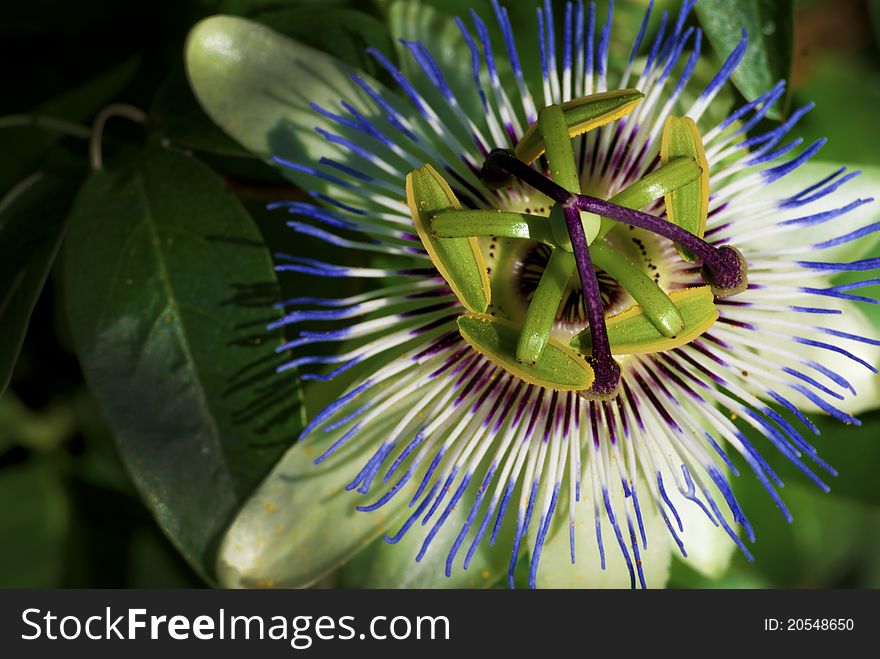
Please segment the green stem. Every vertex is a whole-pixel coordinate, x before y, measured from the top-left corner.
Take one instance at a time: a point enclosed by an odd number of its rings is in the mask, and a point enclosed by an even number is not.
[[[147,117],[146,113],[137,107],[121,103],[115,103],[107,106],[98,113],[94,119],[90,133],[89,152],[91,166],[93,171],[97,171],[103,168],[102,140],[105,125],[108,119],[115,117],[122,117],[139,124],[145,124]]]
[[[685,322],[679,310],[657,283],[627,257],[603,240],[596,240],[589,248],[591,258],[595,267],[603,270],[618,282],[633,298],[658,330],[666,337],[674,337],[684,328]]]
[[[527,310],[516,349],[516,357],[518,361],[527,365],[533,365],[538,361],[548,342],[565,291],[577,267],[573,254],[560,249],[554,249],[544,272]]]
[[[6,209],[13,205],[17,199],[18,199],[34,185],[40,181],[45,175],[41,172],[36,172],[14,185],[0,200],[0,214],[6,211]]]
[[[88,127],[68,121],[48,116],[24,114],[18,115],[9,115],[0,117],[0,129],[16,127],[34,127],[62,133],[74,137],[82,139],[89,139],[91,132]]]

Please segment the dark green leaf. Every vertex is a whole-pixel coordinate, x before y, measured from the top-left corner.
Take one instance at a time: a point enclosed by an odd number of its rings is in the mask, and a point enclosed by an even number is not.
[[[861,567],[862,560],[875,551],[873,543],[879,517],[877,508],[861,505],[844,497],[827,494],[791,480],[781,493],[794,519],[793,524],[788,524],[776,508],[767,499],[766,492],[752,479],[739,479],[735,484],[736,494],[755,530],[757,542],[749,547],[755,558],[753,571],[768,579],[774,587],[837,587]],[[746,561],[740,557],[734,562],[739,570]]]
[[[0,566],[0,588],[47,588],[60,586],[62,560],[64,553],[64,541],[68,526],[68,508],[64,489],[58,476],[48,463],[33,459],[26,462],[0,469],[0,499],[3,503],[3,513],[0,517]]]
[[[868,7],[872,22],[876,43],[880,46],[880,0],[868,0]]]
[[[769,89],[779,80],[788,78],[792,67],[793,43],[793,0],[701,0],[696,6],[696,11],[704,31],[720,57],[725,57],[734,49],[741,38],[743,28],[747,31],[749,42],[745,57],[732,75],[733,82],[747,99],[752,100]],[[767,115],[773,118],[779,118],[785,109],[776,104]]]
[[[194,588],[200,585],[195,575],[181,559],[174,549],[154,526],[145,524],[134,529],[129,544],[126,583],[126,588]]]
[[[828,474],[805,457],[805,461],[832,489],[834,496],[842,496],[873,505],[880,504],[880,493],[876,485],[876,468],[880,461],[880,442],[876,441],[880,433],[880,411],[861,415],[862,426],[857,428],[826,417],[811,417],[822,434],[817,437],[801,426],[803,437],[818,449],[818,455],[840,473],[836,478]],[[758,437],[754,431],[743,428],[758,449],[763,452],[769,463],[785,483],[809,483],[804,475],[778,452],[772,449],[768,440]]]
[[[3,292],[0,298],[0,394],[4,391],[10,380],[33,310],[53,263],[64,233],[66,215],[75,193],[76,180],[70,178],[65,180],[37,174],[27,179],[0,203],[0,288]]]
[[[76,429],[76,416],[72,406],[65,402],[57,402],[36,412],[25,405],[12,391],[7,391],[0,399],[0,454],[15,445],[37,452],[48,452],[56,449],[73,435]]]
[[[79,432],[82,437],[84,449],[73,462],[73,472],[78,479],[95,487],[132,497],[138,496],[121,460],[113,439],[113,434],[102,417],[94,397],[84,388],[75,395],[71,405],[75,414]]]
[[[266,332],[266,324],[278,317],[272,306],[278,295],[271,259],[250,216],[206,167],[184,156],[156,149],[142,153],[134,166],[118,172],[99,171],[90,178],[77,198],[65,251],[65,297],[74,340],[87,381],[113,431],[120,454],[144,499],[169,537],[198,571],[210,576],[215,541],[234,512],[296,434],[299,418],[297,383],[273,375],[280,358],[274,351],[281,339]]]
[[[877,70],[875,61],[864,58],[844,57],[838,54],[828,53],[817,59],[807,79],[795,91],[799,105],[811,100],[817,104],[794,128],[791,137],[802,137],[808,142],[827,137],[829,142],[822,148],[821,157],[825,160],[832,160],[855,167],[865,164],[880,165],[880,154],[875,139],[865,139],[876,131],[876,109],[880,103],[880,87],[877,83]]]
[[[253,157],[213,123],[195,99],[182,68],[175,71],[163,82],[152,101],[149,113],[150,121],[163,138],[167,139],[176,146],[223,156],[242,157]]]
[[[336,11],[338,7],[353,6],[361,6],[369,3],[362,0],[196,0],[197,4],[201,6],[206,13],[218,13],[245,16],[252,16],[260,12],[284,8],[306,8],[317,5],[327,8],[332,7],[331,11]]]

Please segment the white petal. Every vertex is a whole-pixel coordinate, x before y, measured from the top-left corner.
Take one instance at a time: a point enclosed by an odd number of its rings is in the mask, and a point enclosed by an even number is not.
[[[862,205],[843,215],[824,223],[813,225],[798,225],[796,231],[771,234],[757,238],[751,244],[758,249],[765,250],[813,244],[849,233],[867,225],[880,218],[880,202],[874,201]],[[856,200],[876,197],[880,188],[880,167],[863,166],[858,168],[849,167],[848,171],[861,168],[861,174],[848,181],[835,191],[811,203],[795,208],[781,210],[771,217],[770,223],[809,216],[843,207]],[[783,200],[794,196],[840,169],[843,165],[839,163],[812,160],[800,166],[796,170],[756,192],[749,202],[776,201]],[[853,261],[863,257],[876,246],[879,233],[819,252],[822,261]]]
[[[581,500],[576,506],[574,531],[577,562],[572,566],[570,554],[570,529],[567,516],[557,515],[558,524],[546,542],[542,553],[536,581],[537,588],[567,588],[614,589],[631,587],[630,572],[617,543],[613,529],[600,502],[602,535],[606,564],[605,570],[601,569],[600,556],[596,536],[592,488],[586,487],[581,490]],[[639,546],[642,567],[648,588],[664,588],[668,580],[671,550],[668,529],[649,501],[641,505],[642,516],[648,544],[646,550]],[[623,495],[612,487],[611,498],[624,538],[629,539],[624,512],[626,504]]]
[[[852,415],[860,414],[877,407],[880,402],[880,376],[844,355],[825,349],[798,343],[793,340],[766,334],[764,339],[768,344],[780,346],[800,356],[806,361],[815,361],[846,379],[856,391],[855,396],[848,392],[841,391],[845,396],[844,400],[827,399],[838,408]],[[878,330],[855,303],[839,301],[834,304],[843,310],[840,315],[823,315],[820,321],[814,321],[818,326],[872,339],[878,339]],[[880,346],[873,345],[814,332],[801,332],[800,336],[818,340],[845,349],[875,367],[880,367]],[[824,413],[813,403],[794,392],[790,392],[794,402],[804,411],[810,413]],[[771,364],[780,362],[779,356],[770,352],[764,354],[759,350],[755,359],[764,359]],[[810,373],[829,384],[822,376]],[[801,365],[791,364],[799,369]]]

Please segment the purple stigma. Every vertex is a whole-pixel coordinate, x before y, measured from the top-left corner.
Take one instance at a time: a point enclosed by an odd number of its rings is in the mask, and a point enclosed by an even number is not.
[[[589,247],[577,207],[568,205],[563,207],[564,214],[582,287],[593,348],[590,360],[596,378],[590,388],[578,394],[591,399],[610,399],[616,396],[621,373],[619,364],[612,357],[605,321],[604,310],[597,278],[589,253]]]
[[[571,204],[582,210],[598,214],[616,221],[640,228],[665,238],[689,250],[702,260],[703,264],[701,272],[704,281],[711,286],[716,297],[728,297],[741,292],[747,287],[747,263],[741,253],[734,247],[727,245],[717,248],[681,227],[666,220],[644,212],[628,208],[585,195],[572,195]]]

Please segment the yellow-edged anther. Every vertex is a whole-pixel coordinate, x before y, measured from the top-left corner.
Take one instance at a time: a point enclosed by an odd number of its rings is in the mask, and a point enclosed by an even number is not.
[[[668,297],[675,304],[685,321],[684,328],[676,336],[668,337],[662,334],[637,304],[621,313],[606,319],[606,325],[612,354],[644,354],[665,351],[687,344],[706,332],[718,318],[719,314],[715,306],[713,293],[709,285],[670,292]],[[571,342],[571,346],[586,354],[591,353],[592,345],[590,334],[588,330],[576,336]]]
[[[630,113],[645,95],[635,89],[625,89],[605,92],[575,99],[561,104],[566,120],[569,136],[574,137],[616,120]],[[516,158],[530,164],[545,151],[542,137],[535,122],[526,131],[516,146],[515,151]]]
[[[490,286],[486,266],[476,237],[440,238],[431,229],[431,218],[442,211],[461,209],[461,205],[445,180],[431,165],[427,164],[408,175],[406,179],[407,202],[416,230],[432,262],[462,304],[470,311],[486,312],[491,298]]]
[[[551,337],[533,366],[517,362],[516,350],[521,328],[517,324],[504,320],[497,319],[490,315],[470,313],[459,317],[457,322],[461,335],[468,344],[485,357],[508,372],[528,383],[559,391],[580,391],[590,387],[594,379],[593,369],[582,355]]]
[[[666,121],[662,132],[660,156],[662,164],[667,164],[672,160],[679,157],[693,158],[702,170],[701,175],[692,182],[677,188],[665,195],[666,210],[668,220],[701,238],[705,232],[708,211],[710,187],[709,178],[709,167],[701,137],[695,123],[691,118],[670,116]],[[677,246],[680,256],[691,263],[695,260],[692,254],[687,250]]]

